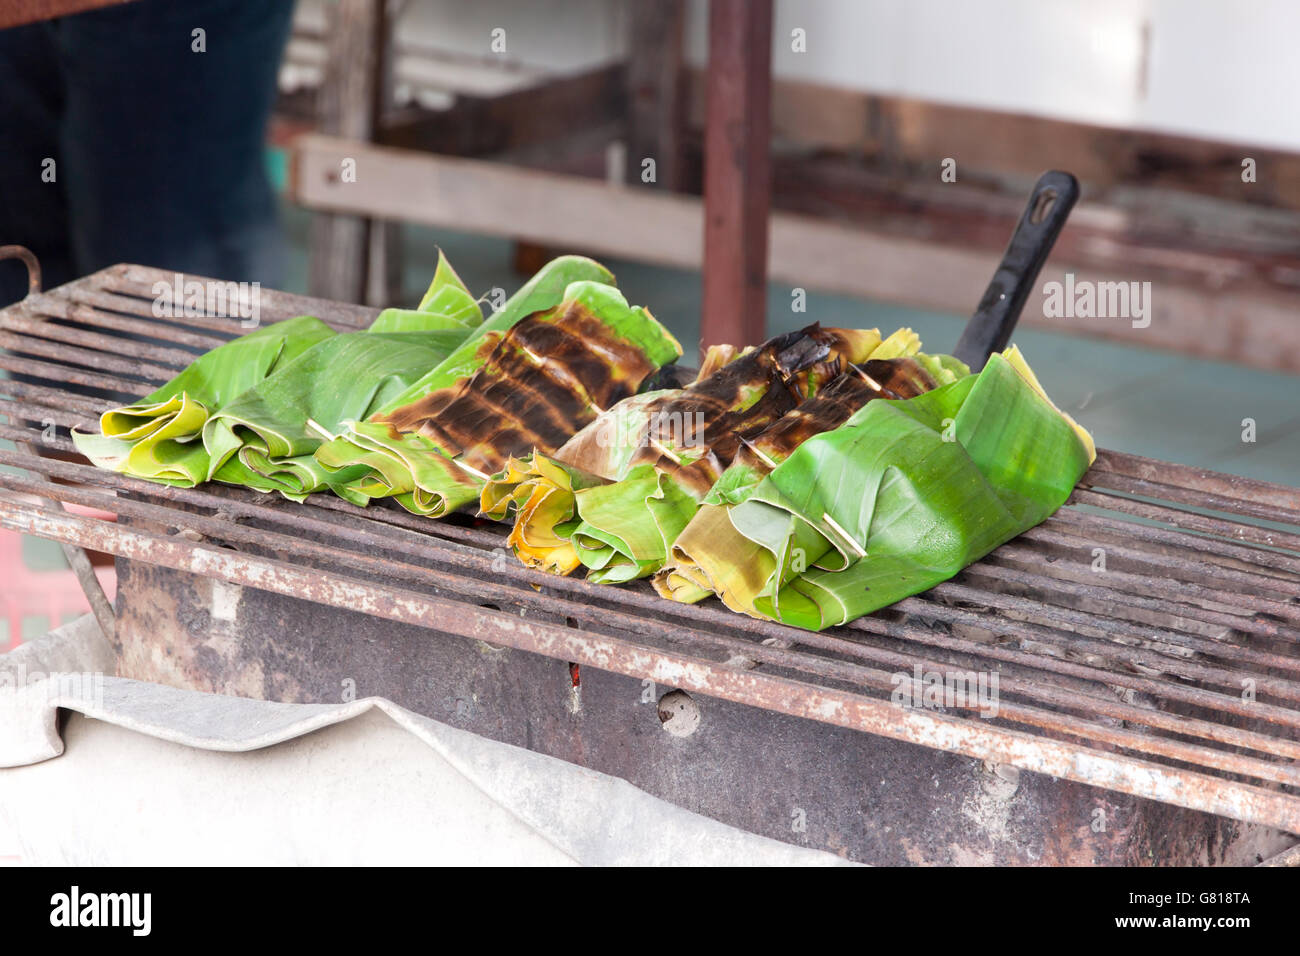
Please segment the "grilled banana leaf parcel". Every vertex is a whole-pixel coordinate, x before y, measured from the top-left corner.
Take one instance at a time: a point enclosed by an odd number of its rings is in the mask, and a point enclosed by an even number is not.
[[[912,357],[870,360],[860,366],[852,366],[831,383],[745,445],[727,471],[716,482],[682,533],[672,542],[667,563],[654,577],[654,586],[661,595],[688,604],[714,593],[735,610],[747,610],[762,582],[756,579],[761,562],[758,545],[738,535],[729,524],[728,511],[747,498],[768,474],[811,437],[837,429],[868,402],[875,399],[906,400],[970,374],[967,366],[949,356],[918,354]]]
[[[338,436],[323,445],[316,453],[317,462],[330,474],[330,485],[337,494],[356,504],[364,505],[373,497],[397,496],[408,509],[419,511],[414,480],[405,464],[407,451],[388,447],[394,442],[388,425],[375,421],[379,417],[435,393],[443,393],[468,381],[478,371],[509,329],[530,314],[555,308],[571,283],[585,281],[613,285],[613,274],[592,259],[576,256],[562,256],[550,261],[485,322],[480,323],[450,355],[363,420],[341,422]],[[417,438],[409,440],[411,456],[427,454],[429,449]],[[425,298],[428,303],[434,293],[433,287]]]
[[[590,280],[572,283],[557,304],[512,323],[465,381],[450,383],[348,429],[345,440],[324,445],[317,453],[318,460],[344,477],[334,485],[341,494],[368,498],[392,495],[413,512],[441,516],[478,499],[487,476],[502,469],[510,458],[532,449],[551,453],[611,405],[636,393],[644,379],[682,354],[678,343],[645,309],[630,307],[615,287]]]
[[[882,343],[877,330],[822,329],[814,326],[777,338],[735,360],[670,401],[653,418],[625,476],[617,482],[588,488],[574,494],[579,521],[570,534],[577,555],[593,581],[617,583],[653,574],[665,565],[671,545],[694,517],[701,501],[748,442],[841,375],[847,366],[867,361],[877,353],[913,353],[920,343],[911,330],[900,330]]]
[[[570,538],[575,521],[575,492],[599,484],[603,479],[564,463],[559,457],[534,453],[520,458],[510,457],[504,469],[486,482],[480,496],[480,511],[484,516],[500,521],[509,520],[513,513],[513,524],[506,543],[527,567],[560,575],[568,575],[581,565]]]
[[[680,388],[647,390],[621,401],[576,434],[551,456],[535,452],[508,461],[505,469],[485,484],[480,501],[481,514],[498,521],[514,520],[507,544],[527,567],[565,576],[581,565],[569,536],[577,525],[574,492],[625,476],[645,430],[656,411],[680,392]],[[744,353],[733,345],[710,345],[694,379],[702,380]]]
[[[99,467],[170,484],[191,486],[208,478],[210,460],[200,436],[211,415],[238,396],[319,343],[335,336],[335,331],[315,317],[303,316],[262,327],[203,354],[171,381],[134,404],[106,411],[100,418],[100,434],[72,431],[73,441],[78,450]]]
[[[728,603],[737,609],[808,629],[818,629],[846,622],[931,587],[1052,514],[1065,500],[1096,454],[1089,436],[1050,402],[1015,348],[993,357],[982,371],[905,401],[869,401],[840,428],[809,438],[766,476],[745,500],[724,512],[727,521],[713,520],[715,558],[703,587],[735,586]],[[744,560],[748,568],[729,575],[722,564]]]
[[[503,469],[486,482],[480,496],[480,511],[484,516],[500,521],[514,520],[507,543],[525,566],[565,576],[581,565],[570,538],[576,521],[575,492],[625,476],[640,438],[656,409],[681,390],[649,390],[622,400],[596,418],[550,456],[535,450],[521,457],[511,457]]]
[[[823,329],[815,325],[771,339],[756,349],[716,354],[705,360],[717,370],[682,389],[645,401],[643,395],[616,408],[558,452],[551,463],[539,460],[534,475],[519,467],[520,482],[494,482],[485,489],[480,508],[489,516],[504,517],[511,503],[521,506],[510,541],[526,564],[565,573],[584,564],[592,580],[617,583],[654,573],[666,558],[667,548],[693,516],[698,504],[744,443],[840,374],[844,364],[863,360],[882,346],[878,330]],[[557,466],[587,476],[579,486],[558,489],[548,476]],[[910,350],[914,334],[900,331],[889,347]],[[547,500],[547,509],[526,506]]]

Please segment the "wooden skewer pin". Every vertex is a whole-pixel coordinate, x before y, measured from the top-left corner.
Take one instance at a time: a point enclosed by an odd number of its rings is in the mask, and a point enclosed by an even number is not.
[[[823,512],[823,519],[841,538],[844,544],[849,545],[850,549],[856,553],[859,558],[864,558],[867,554],[866,550],[833,519],[829,513]]]
[[[463,470],[477,477],[485,482],[491,481],[491,476],[484,473],[476,469],[464,462],[456,458],[448,459]]]
[[[778,467],[778,463],[773,460],[758,447],[747,439],[740,437],[739,441],[757,457],[768,467],[774,470]]]
[[[866,373],[856,364],[850,363],[850,367],[871,387],[877,391],[882,392],[886,391],[885,388]]]
[[[648,438],[647,442],[649,446],[670,459],[676,464],[685,468],[685,464],[682,458],[662,444],[655,438]]]
[[[336,440],[338,436],[332,434],[322,426],[309,417],[306,421],[306,426],[328,441],[332,441]]]

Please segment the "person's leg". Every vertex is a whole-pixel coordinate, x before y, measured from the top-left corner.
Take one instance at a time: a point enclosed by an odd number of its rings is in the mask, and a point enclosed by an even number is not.
[[[28,247],[40,259],[46,288],[67,281],[74,276],[59,141],[63,91],[50,24],[35,24],[0,31],[0,245],[16,244]],[[21,261],[0,261],[0,308],[22,298],[27,292],[27,272]]]
[[[283,256],[273,194],[265,167],[265,129],[275,100],[278,69],[291,26],[293,0],[188,0],[142,0],[83,14],[59,21],[56,32],[66,89],[62,142],[77,270],[84,273],[123,261],[235,280],[279,283]]]

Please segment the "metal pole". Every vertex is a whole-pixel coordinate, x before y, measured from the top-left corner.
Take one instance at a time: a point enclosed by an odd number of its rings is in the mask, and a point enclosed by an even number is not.
[[[701,320],[701,344],[755,344],[765,337],[770,172],[772,0],[710,0],[707,127],[705,142],[703,309]]]

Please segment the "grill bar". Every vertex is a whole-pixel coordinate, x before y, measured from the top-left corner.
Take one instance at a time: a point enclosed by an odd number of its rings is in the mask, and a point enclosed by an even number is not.
[[[155,318],[144,319],[79,304],[45,295],[30,297],[6,311],[6,328],[17,328],[17,323],[32,315],[37,321],[52,320],[70,320],[92,328],[104,329],[191,346],[200,350],[208,350],[218,346],[228,339],[224,336],[208,335]]]
[[[1237,523],[1226,519],[1204,515],[1171,505],[1156,504],[1142,501],[1108,491],[1089,490],[1085,487],[1072,493],[1069,503],[1089,505],[1133,516],[1162,522],[1177,528],[1221,536],[1264,546],[1284,549],[1294,552],[1300,549],[1300,535],[1258,525]]]
[[[1300,490],[1240,476],[1230,475],[1123,453],[1100,450],[1093,470],[1098,474],[1107,474],[1108,487],[1121,488],[1116,482],[1120,478],[1127,478],[1174,488],[1186,489],[1198,497],[1189,503],[1212,507],[1204,502],[1214,497],[1266,505],[1280,504],[1291,512],[1290,518],[1281,517],[1276,520],[1293,520],[1295,511],[1300,511]]]
[[[1286,583],[1293,579],[1289,576],[1300,572],[1300,558],[1284,552],[1245,547],[1223,539],[1159,526],[1124,522],[1121,526],[1096,515],[1066,508],[1059,511],[1052,518],[1053,529],[1068,528],[1070,533],[1083,537],[1091,534],[1101,542],[1118,540],[1142,542],[1147,552],[1169,560],[1171,568],[1178,570],[1184,567],[1186,561],[1217,557],[1216,567],[1248,569],[1258,575],[1267,576],[1270,570],[1281,572],[1273,576]],[[1201,559],[1185,559],[1183,554],[1189,552],[1200,554]],[[1039,529],[1032,529],[1026,535],[1033,533]]]
[[[112,355],[57,342],[52,342],[27,336],[17,336],[0,332],[0,348],[15,354],[22,353],[56,361],[95,367],[120,374],[138,377],[144,381],[166,381],[178,372],[175,368],[118,358]]]
[[[1156,554],[1120,544],[1106,547],[1107,554],[1144,566],[1154,571],[1163,571],[1176,564],[1181,579],[1211,587],[1228,583],[1249,593],[1272,599],[1280,612],[1295,617],[1300,614],[1300,608],[1285,603],[1285,585],[1283,581],[1193,559],[1181,558],[1163,552]],[[1066,551],[1073,557],[1080,556],[1077,552],[1086,552],[1085,562],[1091,559],[1091,541],[1070,528],[1063,532],[1055,525],[1032,528],[1023,535],[1025,540],[1051,546],[1053,552]],[[1235,603],[1241,592],[1223,592],[1235,596],[1227,603]],[[1003,555],[1019,554],[1023,552],[1008,550]]]
[[[377,502],[364,510],[324,494],[299,504],[220,485],[181,490],[44,456],[73,450],[65,428],[90,425],[118,394],[144,394],[185,366],[191,353],[244,332],[236,318],[211,315],[155,318],[155,283],[173,284],[173,275],[122,265],[0,311],[0,367],[45,381],[0,381],[0,437],[29,446],[0,456],[0,526],[126,557],[534,652],[740,702],[1300,833],[1300,496],[1296,489],[1105,451],[1062,511],[945,584],[841,628],[813,634],[733,614],[713,602],[682,606],[661,600],[644,584],[619,589],[531,572],[503,554],[505,529],[458,518],[437,523]],[[998,675],[997,714],[982,717],[962,701],[940,710],[897,707],[889,698],[901,686],[919,690],[919,673],[958,671]],[[311,312],[340,329],[363,328],[374,312],[263,291],[263,322]],[[36,508],[32,500],[89,506],[121,516],[119,524]],[[1095,548],[1105,551],[1107,571],[1093,571]]]

